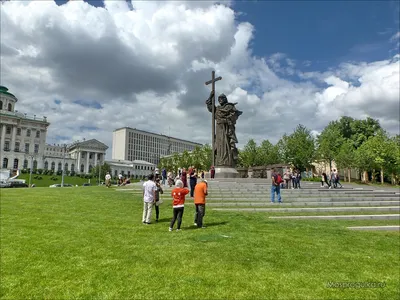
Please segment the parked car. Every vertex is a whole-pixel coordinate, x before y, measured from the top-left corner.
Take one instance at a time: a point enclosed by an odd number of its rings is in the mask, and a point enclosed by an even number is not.
[[[28,184],[24,183],[25,182],[15,181],[11,181],[7,182],[4,182],[0,183],[0,188],[21,188],[28,187]]]
[[[51,188],[61,187],[61,184],[54,184],[52,185],[48,186]],[[63,186],[66,187],[73,187],[73,185],[71,184],[67,184],[65,182]]]
[[[82,186],[91,186],[91,184],[89,183],[83,183]]]

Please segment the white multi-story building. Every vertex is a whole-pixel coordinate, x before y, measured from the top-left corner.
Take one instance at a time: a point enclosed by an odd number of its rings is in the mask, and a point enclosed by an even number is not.
[[[20,169],[24,165],[30,161],[38,168],[43,168],[42,160],[38,159],[44,156],[47,130],[49,123],[45,117],[41,118],[34,116],[30,117],[15,110],[15,106],[18,100],[14,95],[10,93],[6,87],[0,86],[0,123],[1,127],[0,132],[1,148],[0,155],[1,165],[3,169]]]
[[[124,160],[129,161],[140,160],[149,162],[157,165],[159,161],[160,157],[170,154],[176,153],[180,153],[186,150],[190,151],[194,150],[196,146],[202,146],[202,144],[197,143],[164,135],[149,132],[129,127],[125,127],[114,130],[113,134],[112,157],[115,160]]]
[[[94,139],[80,142],[76,142],[67,146],[46,144],[47,129],[50,124],[45,117],[39,118],[35,115],[31,117],[17,111],[15,107],[18,100],[14,95],[10,93],[6,87],[0,86],[0,137],[1,145],[0,154],[1,168],[13,171],[30,168],[58,171],[62,171],[63,167],[65,171],[73,171],[76,173],[89,173],[92,167],[103,163],[108,146]]]
[[[15,106],[18,100],[14,95],[10,93],[6,87],[0,86],[0,137],[1,143],[0,156],[1,170],[14,173],[19,169],[26,169],[31,168],[34,170],[41,169],[56,172],[64,171],[81,174],[85,174],[90,173],[92,168],[105,162],[109,165],[113,176],[117,177],[120,174],[126,177],[141,178],[147,175],[153,171],[156,166],[152,163],[141,160],[135,160],[127,161],[123,159],[116,159],[105,161],[106,152],[108,146],[95,139],[78,141],[68,145],[53,144],[53,145],[46,143],[47,130],[50,124],[45,117],[41,118],[28,116],[15,110]]]

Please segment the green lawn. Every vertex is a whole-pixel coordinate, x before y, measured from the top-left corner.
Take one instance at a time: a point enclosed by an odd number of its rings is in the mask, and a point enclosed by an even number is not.
[[[61,184],[62,179],[62,175],[42,175],[32,174],[32,177],[31,184],[35,184],[36,187],[48,187],[53,184]],[[69,184],[75,185],[82,186],[83,183],[88,183],[89,179],[82,178],[75,176],[66,176],[65,174],[64,179],[64,183]],[[17,179],[22,179],[26,180],[26,183],[29,184],[29,178],[30,174],[28,173],[24,173],[26,174],[20,174]],[[93,186],[97,184],[97,180],[98,179],[94,178],[89,180]],[[56,176],[57,180],[53,180],[49,179]],[[42,177],[42,179],[34,178],[36,177]]]
[[[58,189],[37,188],[33,189],[0,189],[1,203],[1,298],[6,299],[130,299],[359,299],[399,299],[400,237],[399,232],[360,232],[347,230],[345,226],[388,224],[388,221],[336,221],[276,220],[268,219],[269,213],[216,212],[209,207],[205,219],[207,229],[196,229],[192,226],[194,209],[192,205],[186,207],[182,232],[168,232],[168,223],[171,217],[170,201],[165,200],[161,208],[161,223],[144,226],[141,222],[142,202],[138,196],[100,187]],[[381,282],[386,286],[378,288],[328,288],[330,282]]]

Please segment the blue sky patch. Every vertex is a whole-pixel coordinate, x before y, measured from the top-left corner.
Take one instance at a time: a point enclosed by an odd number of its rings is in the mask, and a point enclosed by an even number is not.
[[[81,132],[88,131],[95,131],[99,130],[99,128],[94,126],[80,126],[79,129]]]
[[[88,108],[98,109],[102,109],[103,107],[100,103],[94,100],[76,100],[72,103]]]

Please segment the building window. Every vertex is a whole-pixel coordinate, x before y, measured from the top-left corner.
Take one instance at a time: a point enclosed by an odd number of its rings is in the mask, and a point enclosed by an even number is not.
[[[62,171],[62,163],[60,163],[62,162],[58,163],[58,167],[57,171]]]
[[[118,171],[116,170],[114,170],[114,176],[117,177],[118,175]]]
[[[31,136],[31,130],[29,129],[28,128],[26,136],[29,137]]]
[[[45,161],[44,168],[46,170],[48,170],[48,163],[49,162]]]
[[[129,179],[131,176],[130,171],[129,170],[127,175]]]
[[[89,165],[89,172],[93,171],[92,170],[92,165]]]
[[[4,151],[10,151],[10,142],[9,141],[5,141],[4,147]]]
[[[84,172],[84,166],[82,163],[80,167],[80,172]]]
[[[4,109],[3,108],[3,103],[4,102],[0,101],[0,110]]]
[[[13,169],[18,169],[18,159],[14,159]]]
[[[7,126],[6,129],[6,134],[11,134],[11,126]]]
[[[3,161],[3,163],[2,168],[6,169],[8,166],[8,158],[4,158]]]
[[[74,172],[75,167],[74,164],[71,164],[71,172]]]
[[[19,152],[20,144],[19,142],[15,142],[15,149],[13,149],[17,152]]]
[[[39,144],[35,144],[34,147],[34,152],[37,153],[39,152]]]
[[[99,154],[101,153],[97,154],[97,159],[100,160],[101,158],[101,154]]]
[[[28,161],[29,160],[25,159],[23,164],[23,168],[26,169],[28,168]]]
[[[25,143],[25,153],[29,153],[29,145],[30,147],[29,143]]]
[[[81,158],[84,158],[85,156],[83,152],[81,154]]]
[[[92,159],[92,153],[89,154],[89,159]]]
[[[36,159],[35,161],[34,159],[33,164],[33,170],[37,170],[37,164],[38,164]]]
[[[21,128],[17,128],[17,132],[16,135],[19,136],[21,135]]]
[[[8,105],[8,111],[12,111],[12,106],[10,102]]]
[[[51,171],[54,172],[55,170],[55,162],[52,162],[51,165]]]
[[[36,138],[40,138],[40,132],[38,129],[36,132]]]
[[[65,171],[68,171],[68,163],[65,163],[64,168]]]

